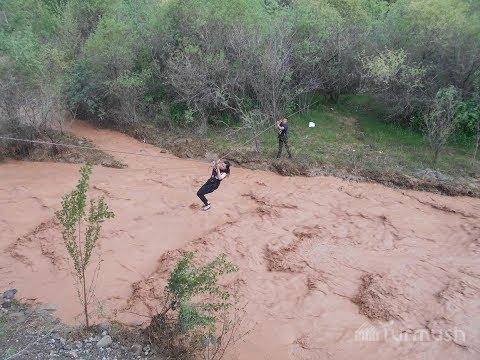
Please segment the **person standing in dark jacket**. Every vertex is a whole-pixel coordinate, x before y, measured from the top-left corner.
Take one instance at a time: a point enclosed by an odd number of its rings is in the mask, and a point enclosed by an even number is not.
[[[289,119],[285,118],[276,122],[276,126],[279,130],[278,137],[279,146],[277,155],[277,159],[280,158],[282,151],[284,145],[285,147],[289,158],[292,158],[288,143],[288,120]]]

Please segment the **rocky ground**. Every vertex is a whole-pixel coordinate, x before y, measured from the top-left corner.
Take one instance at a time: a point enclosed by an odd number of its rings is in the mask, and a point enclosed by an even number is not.
[[[57,305],[47,305],[29,306],[14,301],[3,303],[0,312],[0,359],[6,360],[15,359],[31,360],[36,359],[55,359],[112,360],[145,359],[154,360],[163,358],[150,349],[149,345],[141,341],[142,337],[140,329],[125,328],[117,324],[104,323],[94,326],[89,330],[68,326],[62,323],[54,317]]]

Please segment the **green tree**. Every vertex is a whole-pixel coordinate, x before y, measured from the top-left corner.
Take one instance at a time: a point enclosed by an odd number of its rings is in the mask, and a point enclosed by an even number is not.
[[[410,64],[407,57],[407,53],[403,50],[387,50],[377,55],[366,57],[362,60],[362,67],[364,71],[362,78],[362,90],[373,95],[378,100],[385,105],[387,111],[390,117],[395,120],[408,120],[410,116],[420,109],[425,108],[428,98],[424,92],[427,71],[423,66],[415,64]]]
[[[445,146],[449,138],[454,131],[458,120],[458,112],[460,104],[459,95],[457,89],[452,86],[439,90],[434,100],[429,113],[425,118],[425,135],[433,152],[433,162],[436,163],[440,152]]]
[[[87,211],[87,202],[88,182],[93,168],[89,165],[84,165],[80,170],[81,177],[74,191],[64,196],[62,203],[62,209],[56,212],[57,218],[63,227],[62,236],[68,253],[73,261],[74,273],[78,282],[79,290],[78,288],[79,299],[82,305],[85,318],[86,326],[89,327],[89,318],[88,307],[94,293],[94,281],[87,287],[86,271],[99,238],[102,225],[105,219],[114,218],[114,213],[110,211],[103,197],[91,200]]]

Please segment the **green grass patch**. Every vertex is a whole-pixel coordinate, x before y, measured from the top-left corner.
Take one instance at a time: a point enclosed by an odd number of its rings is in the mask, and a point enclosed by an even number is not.
[[[295,157],[302,159],[313,165],[330,165],[351,170],[363,169],[388,172],[399,171],[408,174],[427,167],[436,169],[451,175],[464,175],[480,172],[478,162],[474,164],[471,160],[473,141],[464,137],[456,136],[448,145],[437,163],[433,165],[431,149],[420,131],[388,122],[381,108],[367,96],[343,96],[336,104],[324,100],[306,114],[298,114],[289,118],[289,142]],[[255,142],[251,140],[254,135],[252,130],[239,131],[230,136],[223,129],[210,131],[209,138],[221,155],[234,149],[238,152],[255,152]],[[256,138],[259,149],[258,156],[270,159],[275,157],[278,147],[277,130],[273,127]],[[309,127],[309,122],[314,122],[316,127]],[[261,128],[257,133],[265,129]]]
[[[416,130],[388,122],[381,108],[366,96],[345,96],[336,104],[329,104],[331,110],[344,116],[350,116],[358,119],[359,129],[363,143],[373,150],[380,151],[388,157],[391,164],[402,168],[404,172],[411,173],[417,169],[427,167],[434,168],[451,175],[466,175],[479,172],[479,163],[472,163],[473,139],[462,135],[455,135],[448,144],[435,165],[432,161],[432,152],[422,133]]]

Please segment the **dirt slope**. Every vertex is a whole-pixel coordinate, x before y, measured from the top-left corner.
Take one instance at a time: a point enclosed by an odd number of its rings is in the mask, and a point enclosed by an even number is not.
[[[228,356],[233,359],[478,359],[480,355],[480,199],[443,197],[427,193],[394,190],[373,184],[358,184],[327,177],[305,178],[281,177],[272,173],[233,168],[232,174],[210,198],[213,205],[209,212],[200,212],[195,192],[209,174],[208,164],[189,160],[115,155],[129,168],[123,169],[96,167],[91,182],[92,193],[105,196],[116,217],[105,224],[100,249],[103,260],[97,293],[96,315],[111,317],[128,323],[145,319],[131,313],[146,314],[153,310],[169,271],[179,257],[178,250],[197,250],[201,260],[208,260],[223,252],[241,269],[235,278],[248,305],[248,324],[255,327],[249,336]],[[58,304],[60,317],[71,323],[79,321],[80,307],[77,302],[59,229],[53,220],[63,195],[74,187],[78,179],[78,165],[52,163],[8,162],[0,165],[0,290],[16,286],[20,299]],[[168,156],[157,149],[112,131],[95,129],[78,122],[71,130],[78,136],[85,136],[100,147]]]

